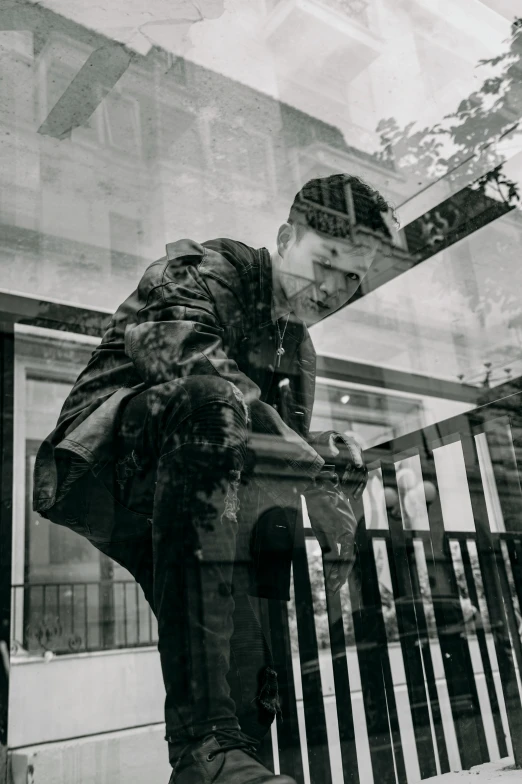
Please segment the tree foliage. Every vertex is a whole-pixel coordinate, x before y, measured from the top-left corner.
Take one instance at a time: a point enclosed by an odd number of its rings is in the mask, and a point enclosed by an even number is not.
[[[381,147],[378,154],[381,161],[387,164],[394,163],[396,168],[413,178],[417,177],[423,182],[449,176],[451,181],[464,179],[469,183],[502,164],[503,160],[497,149],[496,143],[509,134],[520,134],[522,111],[522,17],[514,21],[506,50],[496,57],[480,60],[477,66],[483,74],[483,80],[479,88],[461,101],[457,108],[432,127],[418,127],[414,121],[401,127],[393,117],[381,120],[377,126]]]

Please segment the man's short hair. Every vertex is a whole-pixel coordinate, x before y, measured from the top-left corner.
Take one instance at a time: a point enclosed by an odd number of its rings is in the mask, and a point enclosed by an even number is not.
[[[336,174],[321,178],[315,178],[307,182],[296,195],[289,213],[288,222],[296,226],[298,239],[309,229],[334,237],[342,238],[351,237],[355,226],[363,226],[373,232],[383,235],[388,239],[392,238],[390,230],[383,217],[386,213],[396,222],[394,211],[381,194],[357,176],[345,174]]]

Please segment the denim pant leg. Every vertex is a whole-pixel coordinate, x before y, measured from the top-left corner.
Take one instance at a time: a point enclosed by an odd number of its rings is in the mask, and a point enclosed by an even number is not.
[[[238,727],[236,709],[227,680],[229,666],[234,604],[231,588],[237,526],[237,493],[247,440],[245,409],[238,392],[229,382],[213,377],[191,377],[147,390],[129,403],[122,418],[120,432],[127,449],[156,463],[152,521],[152,541],[154,577],[153,600],[158,623],[160,657],[166,692],[165,712],[167,736],[175,744],[183,744],[216,728]]]
[[[140,586],[154,613],[153,578],[152,511],[157,465],[146,461],[136,449],[137,445],[133,439],[121,439],[115,451],[114,460],[95,477],[88,471],[72,486],[63,502],[53,508],[51,515],[53,522],[64,524],[90,539],[98,549],[129,571]],[[241,551],[238,569],[234,568],[233,587],[234,606],[233,621],[233,635],[230,642],[230,667],[227,677],[231,696],[235,704],[235,714],[244,733],[260,741],[268,733],[278,707],[277,680],[269,647],[256,612],[257,600],[249,597],[250,577],[248,566]],[[256,520],[256,510],[245,503],[244,514],[240,514],[240,527],[248,526],[247,543]],[[109,527],[101,514],[102,509],[112,517],[124,513],[117,526],[109,525],[116,537],[108,540],[106,532]],[[138,515],[142,516],[141,533],[131,521]],[[89,521],[83,519],[85,499],[89,499]],[[180,668],[176,675],[182,681],[185,676]],[[80,517],[83,523],[89,523],[89,529],[78,524]],[[240,493],[240,504],[243,509],[244,494]]]
[[[237,520],[226,521],[234,507],[234,482],[241,465],[246,430],[243,408],[237,394],[226,381],[203,378],[174,382],[149,389],[129,401],[121,417],[113,461],[96,476],[84,477],[66,499],[74,508],[88,498],[90,509],[88,535],[94,545],[128,569],[139,583],[158,618],[166,693],[167,733],[183,741],[214,726],[237,726],[237,716],[250,734],[260,739],[267,732],[275,711],[258,711],[260,693],[273,696],[277,687],[261,669],[272,660],[243,581],[236,606],[229,593]],[[246,508],[239,522],[250,530],[256,522],[255,510]],[[232,648],[232,668],[228,680],[234,689],[232,701],[226,677],[230,644]],[[187,595],[190,600],[190,621],[186,622]],[[232,611],[235,633],[230,641]],[[212,625],[220,623],[218,635],[212,632]],[[55,522],[63,522],[57,509]],[[244,656],[249,649],[256,657]],[[196,678],[198,670],[207,677]]]

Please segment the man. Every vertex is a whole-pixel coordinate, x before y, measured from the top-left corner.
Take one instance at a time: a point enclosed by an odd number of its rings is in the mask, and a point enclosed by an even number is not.
[[[353,297],[381,245],[390,243],[384,198],[356,177],[336,175],[309,182],[296,196],[287,222],[280,227],[273,253],[226,239],[198,243],[186,239],[167,245],[167,256],[149,266],[131,296],[117,309],[102,340],[66,400],[55,430],[43,443],[36,459],[34,508],[53,521],[75,530],[132,572],[158,618],[159,649],[166,692],[165,712],[169,755],[175,784],[291,784],[288,776],[274,776],[256,758],[255,747],[278,711],[276,675],[250,597],[288,599],[292,535],[304,493],[312,526],[324,553],[327,590],[337,591],[346,580],[353,561],[355,520],[346,494],[361,495],[368,476],[356,443],[335,433],[309,434],[315,379],[315,354],[307,328],[341,307]],[[341,484],[333,467],[341,467]]]

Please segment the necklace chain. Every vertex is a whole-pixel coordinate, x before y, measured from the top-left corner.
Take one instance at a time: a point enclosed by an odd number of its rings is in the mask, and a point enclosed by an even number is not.
[[[277,366],[280,367],[281,358],[285,351],[283,347],[283,342],[285,334],[289,319],[289,313],[286,318],[286,319],[282,334],[279,325],[279,320],[276,321],[276,323],[279,339],[279,346],[276,352],[277,356]]]

